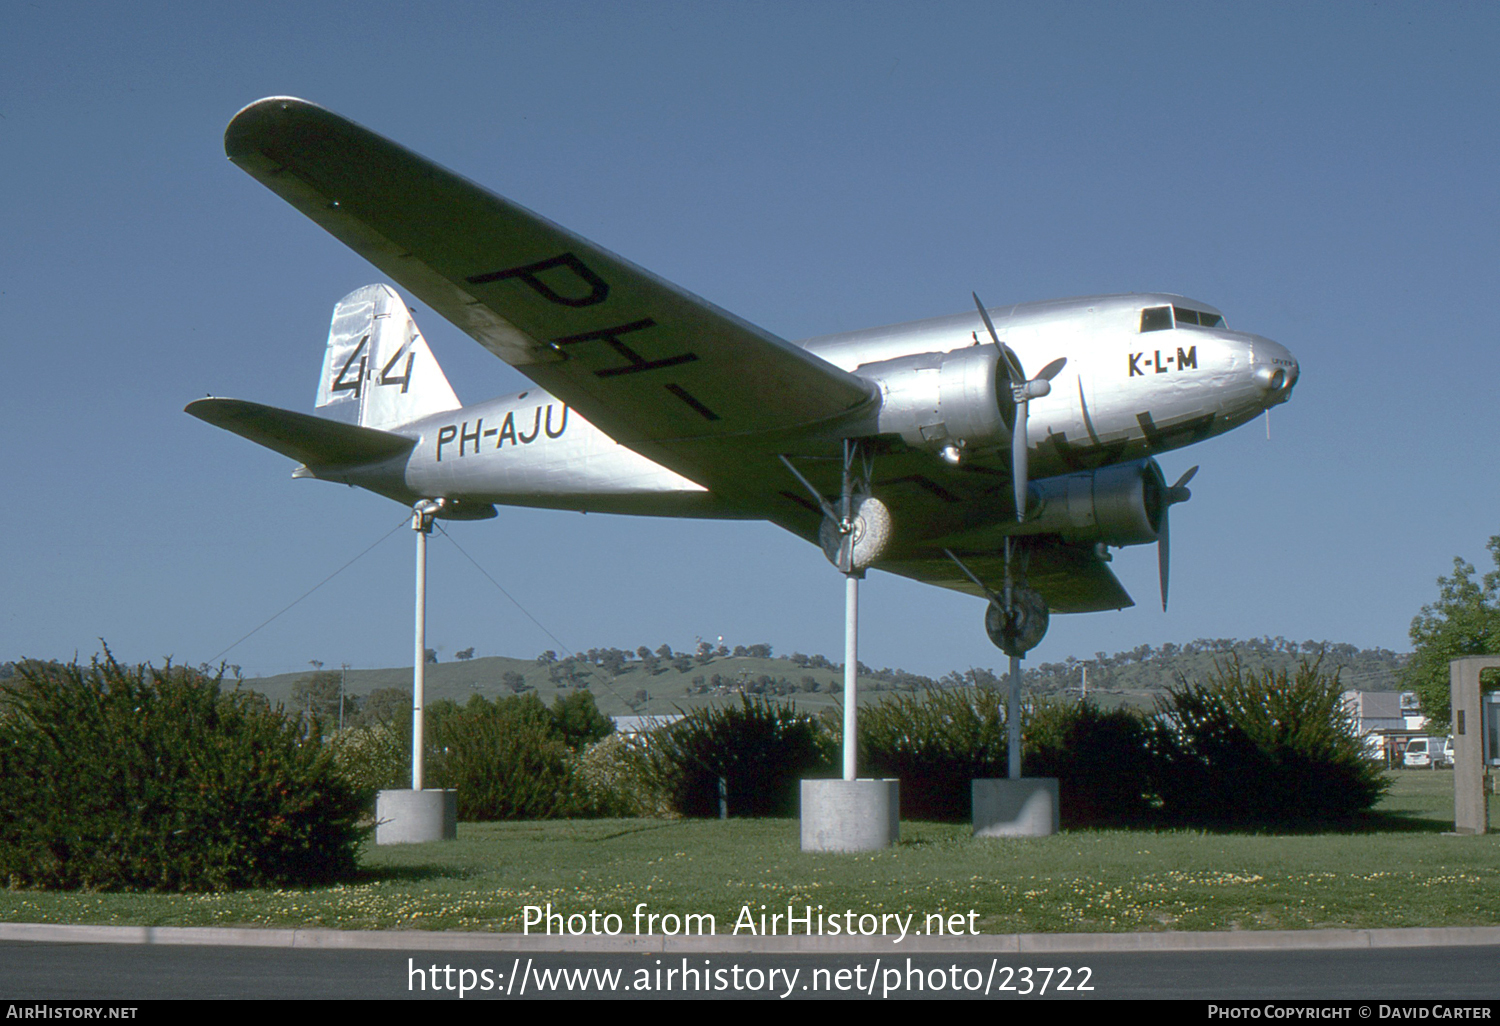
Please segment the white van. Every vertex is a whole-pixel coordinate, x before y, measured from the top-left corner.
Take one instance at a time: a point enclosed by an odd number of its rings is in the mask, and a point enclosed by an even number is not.
[[[1451,749],[1446,747],[1444,738],[1416,737],[1408,742],[1403,759],[1403,765],[1408,768],[1434,768],[1452,765]]]

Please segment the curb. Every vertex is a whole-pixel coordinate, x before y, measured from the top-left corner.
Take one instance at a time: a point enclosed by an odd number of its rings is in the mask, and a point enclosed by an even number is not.
[[[847,954],[851,953],[976,954],[1371,949],[1419,947],[1500,946],[1500,927],[1472,927],[1285,931],[1173,932],[1118,934],[1001,934],[964,937],[910,937],[898,942],[888,937],[764,936],[555,936],[465,932],[121,926],[0,923],[0,941],[106,944],[183,945],[317,949],[629,954],[642,953]]]

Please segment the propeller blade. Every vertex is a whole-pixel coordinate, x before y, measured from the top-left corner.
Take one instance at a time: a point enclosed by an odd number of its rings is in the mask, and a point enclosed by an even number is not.
[[[1015,425],[1012,434],[1012,472],[1015,491],[1016,515],[1018,522],[1025,519],[1028,479],[1028,401],[1022,400],[1016,403]]]
[[[1050,393],[1050,381],[1060,373],[1067,363],[1067,357],[1057,358],[1045,366],[1035,379],[1028,380],[1016,354],[1000,340],[987,311],[976,292],[971,292],[972,297],[990,336],[996,346],[1009,374],[1014,404],[1014,423],[1012,433],[1012,467],[1017,521],[1024,521],[1027,501],[1029,440],[1028,435],[1029,398],[1042,398]]]
[[[1047,364],[1038,374],[1036,378],[1044,380],[1050,381],[1058,375],[1068,362],[1066,357],[1060,357]]]
[[[975,292],[971,292],[977,308],[992,340],[997,346],[1001,346],[999,338],[986,309]]]
[[[1158,542],[1159,577],[1163,612],[1167,611],[1170,559],[1169,524],[1169,514],[1168,510],[1163,510]]]
[[[1167,505],[1188,501],[1191,497],[1191,492],[1186,486],[1193,478],[1199,470],[1199,466],[1195,465],[1182,475],[1175,484],[1167,490]]]
[[[1014,352],[1000,340],[986,309],[975,292],[971,294],[982,319],[993,342],[997,348],[1010,376],[1012,387],[1019,386],[1025,383],[1025,375]]]

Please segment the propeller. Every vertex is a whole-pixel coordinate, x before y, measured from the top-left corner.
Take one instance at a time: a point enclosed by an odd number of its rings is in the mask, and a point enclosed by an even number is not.
[[[1000,340],[986,309],[975,292],[971,293],[988,332],[1008,371],[1015,412],[1012,433],[1012,472],[1015,494],[1017,521],[1025,520],[1028,480],[1028,408],[1030,400],[1048,395],[1051,389],[1050,383],[1067,363],[1067,357],[1060,357],[1047,364],[1036,377],[1028,380],[1015,353]]]
[[[1169,510],[1172,505],[1188,501],[1191,497],[1191,492],[1186,486],[1200,469],[1196,464],[1186,472],[1164,493],[1158,541],[1159,577],[1163,611],[1167,610],[1170,558],[1169,525]]]

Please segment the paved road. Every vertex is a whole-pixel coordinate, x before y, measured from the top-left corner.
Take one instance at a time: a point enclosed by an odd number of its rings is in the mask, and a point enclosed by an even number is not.
[[[594,996],[655,997],[687,996],[880,998],[931,997],[981,997],[988,986],[991,998],[1018,999],[1029,984],[1034,998],[1046,980],[1047,998],[1311,999],[1390,1000],[1413,999],[1500,1000],[1500,949],[1494,946],[1275,951],[1096,952],[1064,955],[915,955],[811,955],[703,953],[688,955],[322,950],[283,948],[55,943],[0,941],[0,1001],[59,999],[139,1000],[158,999],[458,998],[460,984],[473,986],[463,1000],[518,996],[524,977],[527,997],[580,997],[580,988],[537,983],[560,970],[618,974],[601,992],[597,973],[581,991]],[[1057,990],[1084,985],[1093,990]]]

